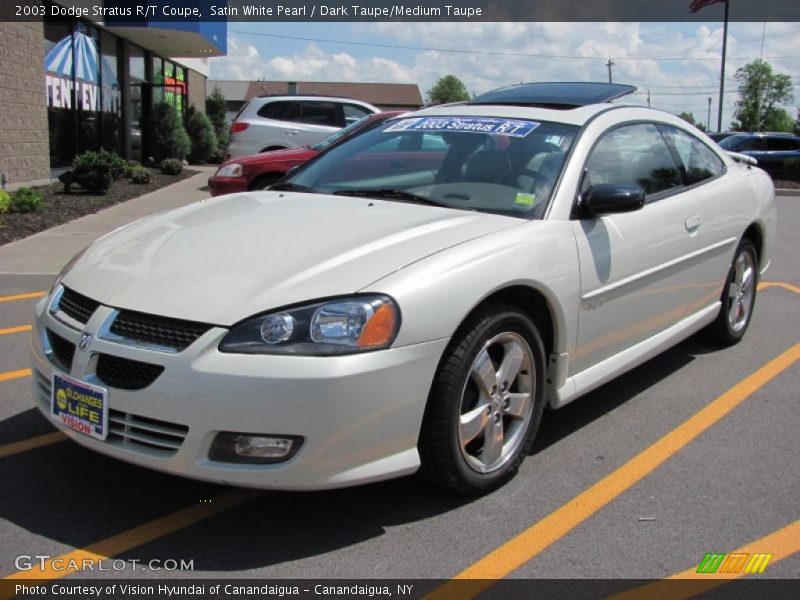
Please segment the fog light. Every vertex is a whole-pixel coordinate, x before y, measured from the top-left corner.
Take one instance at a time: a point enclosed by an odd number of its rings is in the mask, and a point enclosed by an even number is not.
[[[303,438],[295,436],[231,433],[218,433],[209,453],[209,459],[214,461],[249,464],[267,464],[283,462],[292,457],[299,449],[302,444]]]

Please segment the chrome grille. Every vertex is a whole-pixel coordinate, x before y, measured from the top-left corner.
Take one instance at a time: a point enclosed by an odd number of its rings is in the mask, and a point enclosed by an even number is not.
[[[123,310],[116,317],[110,328],[111,333],[124,339],[167,348],[182,351],[204,334],[211,329],[211,325],[200,323],[146,314],[132,311]]]
[[[63,312],[79,322],[86,324],[99,305],[99,303],[68,288],[64,287],[63,292],[58,303],[58,308]]]
[[[100,381],[111,387],[127,390],[141,390],[153,383],[164,370],[163,366],[133,360],[105,354],[99,354],[96,370],[96,375]]]
[[[145,450],[149,453],[164,457],[174,455],[180,448],[188,432],[187,426],[134,415],[111,409],[109,413],[109,432],[107,442],[113,445],[135,451]]]
[[[75,349],[75,345],[48,329],[47,336],[52,353],[53,362],[64,371],[68,372],[71,370]]]

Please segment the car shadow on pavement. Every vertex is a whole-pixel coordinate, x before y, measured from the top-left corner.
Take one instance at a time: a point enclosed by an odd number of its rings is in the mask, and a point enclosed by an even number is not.
[[[535,442],[530,454],[538,453],[577,431],[630,400],[684,367],[695,360],[696,356],[710,352],[709,345],[693,337],[685,341],[558,410],[546,410]]]

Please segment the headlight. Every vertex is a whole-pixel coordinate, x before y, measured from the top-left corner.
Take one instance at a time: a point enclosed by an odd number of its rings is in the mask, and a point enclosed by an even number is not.
[[[384,295],[365,295],[321,302],[274,312],[249,319],[233,327],[230,332],[222,341],[218,349],[223,352],[257,354],[317,355],[343,355],[388,348],[396,337],[400,322],[400,312],[393,300]]]
[[[216,176],[221,177],[238,177],[242,176],[243,168],[241,164],[235,163],[230,164],[221,166],[216,173]]]

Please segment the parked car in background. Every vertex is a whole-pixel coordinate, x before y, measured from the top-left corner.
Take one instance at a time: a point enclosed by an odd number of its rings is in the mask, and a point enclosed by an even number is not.
[[[737,133],[721,141],[720,146],[727,151],[735,152],[748,155],[758,160],[758,166],[774,177],[781,177],[784,172],[784,164],[791,158],[800,158],[800,136],[787,133]]]
[[[228,485],[295,490],[335,488],[421,472],[432,483],[461,494],[484,494],[511,479],[533,446],[545,406],[558,409],[703,329],[717,344],[734,345],[748,332],[760,278],[768,267],[777,225],[773,182],[745,156],[731,156],[682,119],[665,112],[611,102],[637,88],[618,84],[543,83],[508,87],[457,105],[436,106],[385,121],[331,148],[264,192],[235,194],[146,217],[99,239],[68,263],[36,308],[31,347],[35,404],[55,427],[90,450],[152,469]],[[89,468],[91,458],[75,454],[73,469]]]
[[[324,150],[368,128],[395,116],[401,115],[404,111],[386,111],[366,116],[341,129],[314,145],[297,148],[272,151],[229,160],[221,165],[212,177],[207,180],[212,196],[245,191],[265,189],[286,174],[289,170],[306,162]]]
[[[735,134],[737,132],[713,132],[707,134],[709,138],[718,143],[727,138]]]
[[[378,108],[367,103],[352,99],[320,96],[262,96],[250,100],[241,110],[230,127],[230,139],[226,154],[226,159],[250,155],[262,152],[314,145],[332,133],[369,115],[380,112]]]

